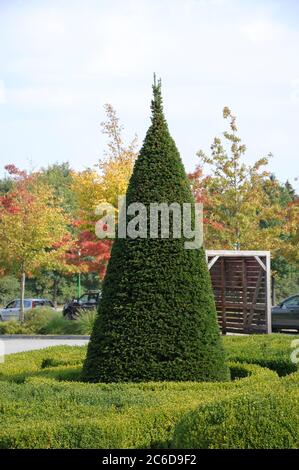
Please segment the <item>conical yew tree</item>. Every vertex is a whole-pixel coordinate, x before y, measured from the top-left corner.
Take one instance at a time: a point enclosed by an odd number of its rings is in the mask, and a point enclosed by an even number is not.
[[[126,238],[115,238],[103,286],[102,298],[83,369],[83,380],[94,382],[148,381],[212,381],[227,380],[229,376],[219,333],[211,284],[203,249],[186,249],[184,237],[161,238],[161,229],[158,238]],[[142,203],[149,210],[150,203],[180,203],[194,203],[187,177],[176,146],[169,132],[162,108],[161,82],[153,85],[152,118],[140,154],[136,162],[126,195],[126,207],[133,203]],[[174,219],[170,218],[170,234]],[[126,215],[127,223],[134,217]]]

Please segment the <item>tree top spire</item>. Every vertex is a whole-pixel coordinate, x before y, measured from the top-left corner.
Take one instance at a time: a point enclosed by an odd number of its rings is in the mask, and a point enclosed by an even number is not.
[[[162,95],[161,92],[161,79],[160,77],[157,81],[156,75],[154,72],[154,79],[152,87],[153,89],[153,99],[151,103],[152,115],[152,119],[158,113],[163,113]]]

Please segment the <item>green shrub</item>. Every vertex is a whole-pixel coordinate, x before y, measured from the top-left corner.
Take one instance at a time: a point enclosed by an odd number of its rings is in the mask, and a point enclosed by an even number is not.
[[[16,277],[9,275],[5,275],[7,276],[1,276],[0,279],[0,306],[4,306],[11,300],[18,297],[19,295],[20,285],[18,280]]]
[[[19,323],[20,322],[16,321],[11,320],[13,321],[8,321],[0,322],[0,334],[6,335],[15,334],[32,334],[31,330],[27,327],[27,325]]]
[[[289,375],[285,377],[283,377],[281,382],[286,389],[291,393],[297,393],[297,397],[299,402],[299,369],[298,371]]]
[[[23,383],[26,378],[39,373],[47,361],[51,361],[52,364],[67,365],[82,364],[86,353],[86,346],[60,346],[58,347],[51,347],[41,350],[37,350],[12,354],[5,357],[5,362],[0,365],[0,381],[12,381],[18,383]]]
[[[77,334],[86,335],[91,335],[93,329],[97,314],[96,310],[92,310],[90,311],[86,311],[82,313],[78,319],[74,322],[74,326]]]
[[[41,369],[52,368],[63,366],[80,365],[81,365],[82,368],[82,359],[81,357],[72,359],[68,358],[65,359],[57,358],[56,355],[53,357],[49,357],[43,358],[41,365]]]
[[[17,321],[0,322],[0,334],[77,334],[78,327],[72,322],[63,318],[61,313],[49,308],[35,308],[25,312],[25,320],[23,324]]]
[[[78,365],[60,365],[56,364],[53,366],[44,366],[44,370],[38,372],[33,375],[29,378],[26,379],[26,382],[33,378],[38,379],[53,379],[59,381],[76,381],[76,382],[80,381],[82,369],[82,364]]]
[[[294,423],[294,412],[299,416],[299,372],[280,378],[275,371],[252,364],[237,362],[229,364],[233,381],[215,382],[152,382],[95,384],[81,382],[82,365],[86,354],[86,347],[59,346],[46,349],[8,355],[0,366],[0,448],[168,448],[177,444],[178,436],[182,437],[181,429],[184,422],[199,411],[205,409],[200,419],[208,423],[209,446],[229,445],[265,447],[270,446],[295,447],[298,443],[299,430]],[[273,358],[277,348],[282,355],[284,347],[288,349],[289,338],[284,342],[280,335],[273,335],[266,338],[265,359]],[[259,355],[253,356],[252,337],[245,337],[241,347],[249,353],[249,360],[259,359]],[[231,342],[236,353],[236,347],[234,338],[227,338],[225,342],[228,349]],[[217,416],[216,424],[209,421],[211,416]],[[223,444],[221,430],[227,438]],[[221,415],[221,409],[226,411]]]
[[[46,326],[53,320],[61,317],[61,313],[54,310],[50,308],[44,307],[40,307],[42,308],[37,308],[31,309],[25,312],[25,322],[26,328],[34,333],[38,334],[42,334]]]
[[[153,380],[214,381],[229,380],[229,373],[220,337],[211,282],[203,249],[186,249],[185,244],[188,240],[181,232],[181,238],[175,238],[172,232],[174,215],[170,214],[170,238],[161,238],[161,222],[158,228],[159,238],[128,238],[115,238],[102,291],[102,296],[83,371],[84,380],[93,382],[149,381]],[[153,85],[154,97],[152,104],[152,124],[148,130],[130,180],[126,196],[126,204],[143,203],[149,216],[151,203],[179,204],[180,210],[185,202],[193,208],[192,225],[194,229],[194,201],[187,176],[175,143],[170,135],[163,111],[160,83]],[[127,224],[132,222],[133,216],[124,214]]]
[[[56,334],[90,335],[93,327],[96,316],[96,311],[89,311],[85,312],[75,321],[71,321],[63,317],[61,313],[49,308],[35,308],[26,312],[25,317],[25,322],[22,324],[17,321],[0,322],[0,334],[43,334],[47,335]]]
[[[38,331],[42,334],[60,334],[83,335],[90,335],[92,330],[96,314],[96,312],[86,312],[80,317],[76,320],[69,320],[61,316],[62,315],[53,318]]]
[[[287,375],[297,370],[298,364],[292,363],[291,358],[292,347],[291,344],[295,336],[280,334],[273,334],[271,335],[232,336],[223,337],[223,340],[225,349],[229,360],[236,362],[257,364],[263,367],[266,367],[276,371],[281,376]]]
[[[73,322],[63,317],[60,312],[60,314],[56,316],[55,316],[46,323],[39,331],[42,334],[48,335],[53,334],[53,335],[60,334],[76,334],[74,325],[72,324]]]
[[[249,391],[200,406],[197,410],[188,413],[177,426],[172,443],[173,448],[230,449],[268,449],[299,448],[299,402],[284,391],[278,389],[274,391],[265,393],[253,390]]]
[[[31,366],[31,372],[23,375],[23,383],[0,382],[1,408],[6,426],[0,426],[0,447],[5,448],[66,448],[70,447],[103,448],[136,448],[167,447],[171,441],[176,424],[186,413],[202,404],[213,402],[219,396],[227,397],[234,393],[242,393],[246,390],[263,387],[269,390],[279,386],[279,379],[275,373],[254,365],[233,365],[233,369],[239,367],[240,375],[248,377],[232,382],[215,383],[177,382],[109,384],[94,384],[77,382],[81,369],[80,365],[58,365],[68,360],[76,361],[82,355],[76,356],[74,348],[64,348],[58,347],[57,354],[54,347],[34,355],[35,351],[27,357],[17,357],[18,366],[14,368],[20,371],[21,363],[26,361],[27,367]],[[50,359],[47,363],[48,367],[40,368],[46,358]],[[33,372],[32,363],[39,364]],[[9,377],[12,378],[12,371],[9,369]],[[56,366],[50,367],[50,362]]]

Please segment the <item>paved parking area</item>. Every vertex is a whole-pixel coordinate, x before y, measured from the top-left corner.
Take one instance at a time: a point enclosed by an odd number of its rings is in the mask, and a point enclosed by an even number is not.
[[[87,344],[89,340],[88,337],[80,338],[76,339],[64,338],[34,338],[8,338],[0,337],[0,356],[9,354],[13,353],[46,348],[51,346],[66,345],[74,346]]]

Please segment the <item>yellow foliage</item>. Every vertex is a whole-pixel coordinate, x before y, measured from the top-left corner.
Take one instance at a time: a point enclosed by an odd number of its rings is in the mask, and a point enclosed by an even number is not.
[[[98,205],[102,203],[107,203],[112,204],[117,210],[118,204],[118,197],[125,195],[134,164],[137,155],[135,150],[136,146],[136,137],[129,146],[124,146],[121,134],[122,128],[114,110],[108,103],[105,107],[107,117],[107,121],[102,124],[102,132],[109,137],[108,146],[108,151],[96,166],[96,169],[88,169],[78,173],[73,173],[73,190],[80,210],[79,216],[87,225],[95,220],[95,210]]]

